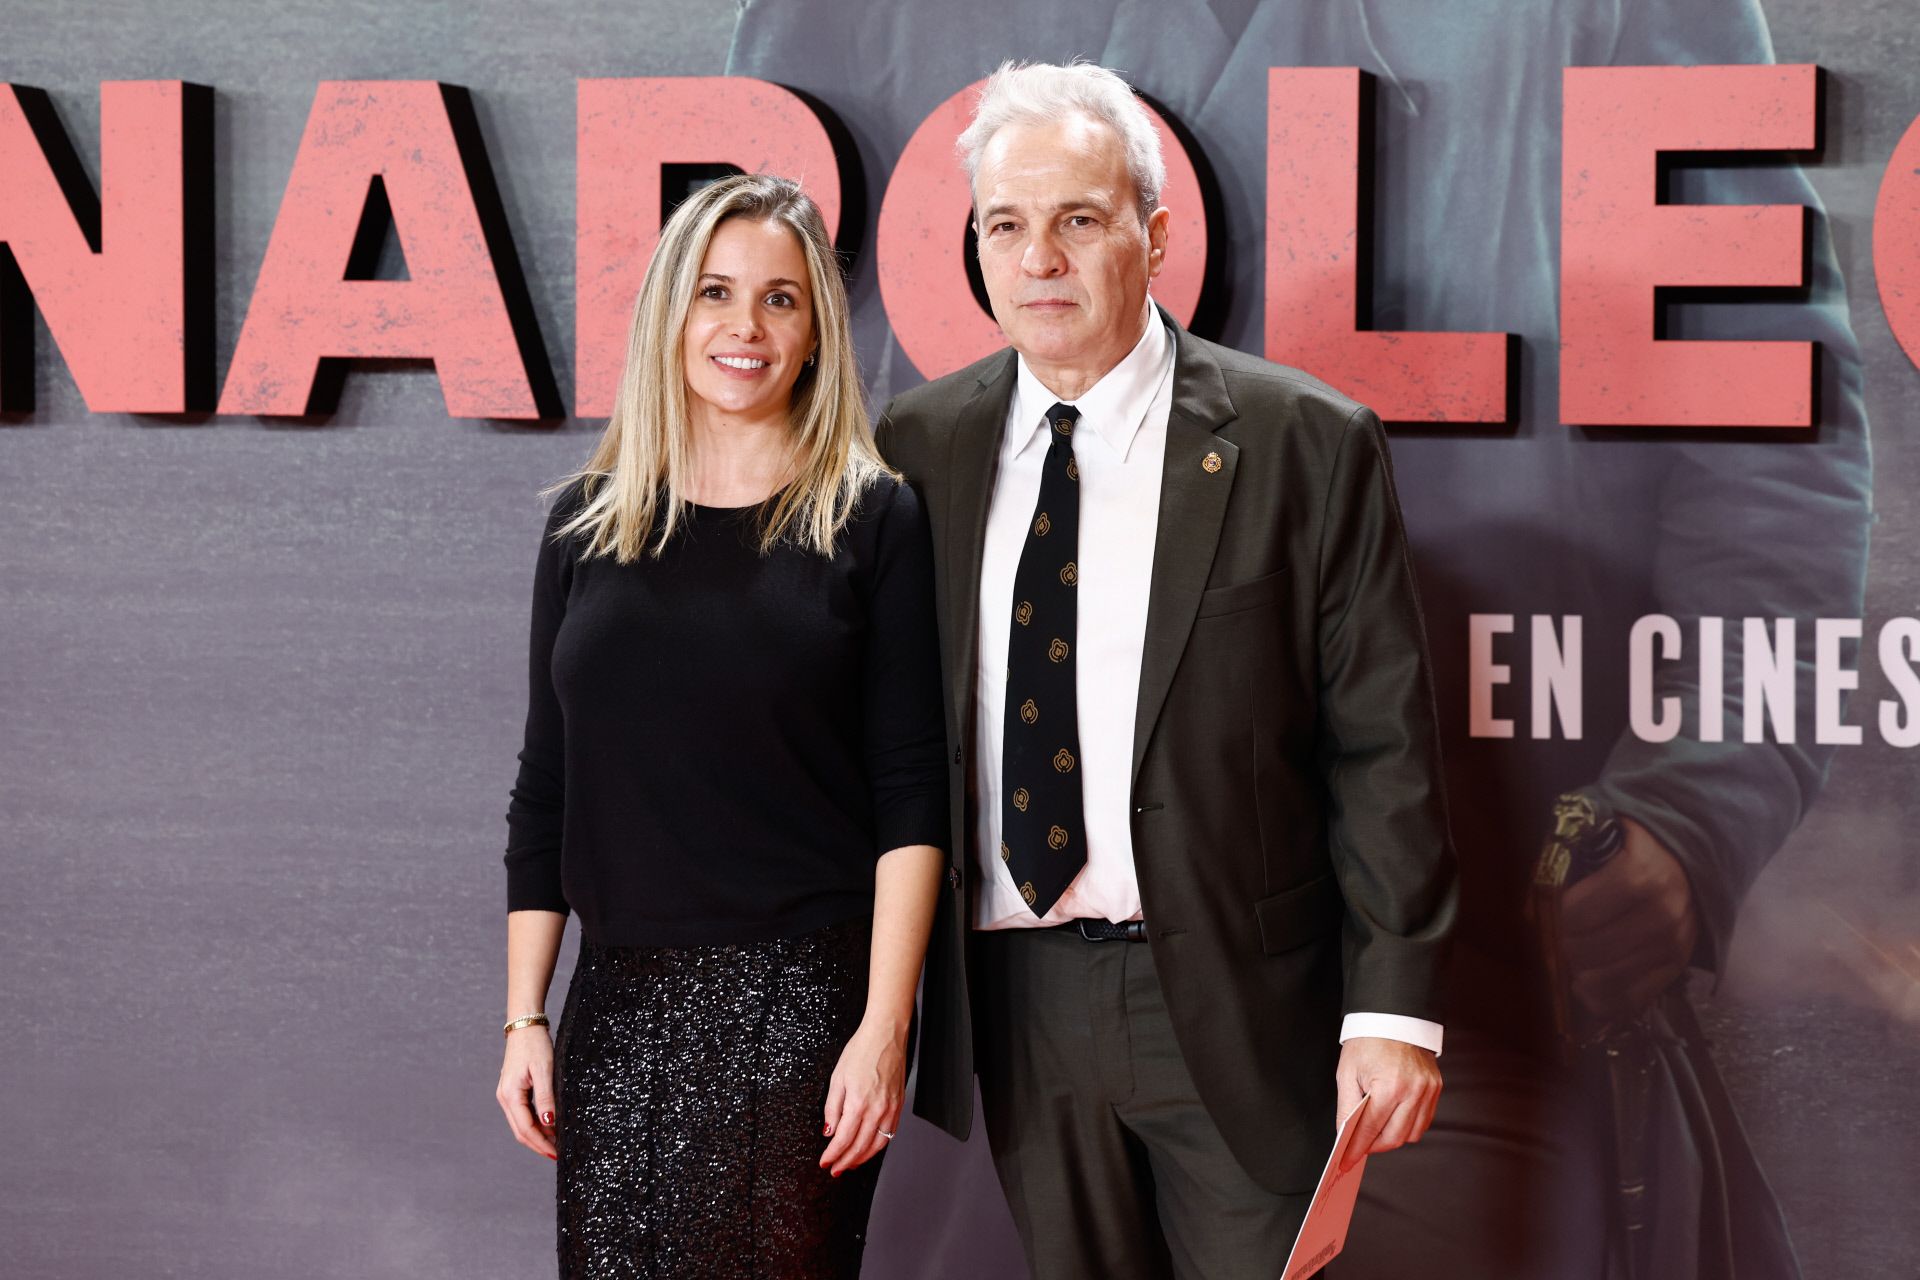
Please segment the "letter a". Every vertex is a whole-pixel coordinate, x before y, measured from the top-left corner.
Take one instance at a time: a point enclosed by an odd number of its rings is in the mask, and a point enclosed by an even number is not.
[[[339,359],[426,359],[435,366],[451,417],[523,419],[556,418],[562,413],[470,103],[463,89],[425,81],[345,81],[320,84],[221,397],[220,413],[289,416],[331,412],[338,379],[320,377],[322,362]],[[367,208],[376,179],[384,189],[410,278],[399,281],[352,279],[367,266]]]

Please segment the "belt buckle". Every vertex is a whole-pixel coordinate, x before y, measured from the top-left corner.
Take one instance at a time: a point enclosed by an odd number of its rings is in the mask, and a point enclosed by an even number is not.
[[[1090,918],[1082,918],[1075,921],[1075,927],[1084,940],[1091,942],[1104,942],[1112,939],[1104,933],[1092,931],[1097,924],[1104,925],[1105,921],[1095,921]]]

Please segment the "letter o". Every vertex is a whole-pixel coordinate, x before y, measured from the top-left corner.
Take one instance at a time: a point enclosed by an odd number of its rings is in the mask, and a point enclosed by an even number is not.
[[[1883,310],[1896,340],[1915,364],[1920,366],[1920,118],[1915,120],[1897,145],[1885,169],[1877,197],[1873,225],[1874,274]]]
[[[969,122],[984,79],[961,89],[933,111],[909,139],[889,180],[876,223],[875,244],[878,284],[889,324],[904,353],[929,380],[957,370],[1007,345],[997,323],[979,307],[969,286],[963,254],[972,197],[953,144]],[[1184,324],[1190,323],[1201,296],[1208,250],[1206,216],[1198,173],[1179,138],[1149,106],[1160,135],[1168,173],[1162,201],[1173,214],[1166,259],[1154,285],[1154,297]]]

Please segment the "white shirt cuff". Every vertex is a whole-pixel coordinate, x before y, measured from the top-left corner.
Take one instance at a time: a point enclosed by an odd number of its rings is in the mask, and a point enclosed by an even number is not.
[[[1341,1044],[1355,1037],[1375,1037],[1396,1040],[1426,1049],[1438,1056],[1442,1050],[1443,1028],[1439,1023],[1407,1016],[1375,1013],[1351,1013],[1345,1015],[1339,1037]]]

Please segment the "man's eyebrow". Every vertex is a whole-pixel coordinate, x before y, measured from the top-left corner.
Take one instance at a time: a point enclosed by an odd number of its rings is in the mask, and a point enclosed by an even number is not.
[[[1058,202],[1044,212],[1055,216],[1084,209],[1089,209],[1111,214],[1113,206],[1097,196],[1089,194],[1072,199]],[[1012,204],[1000,203],[988,207],[980,216],[983,222],[1008,214],[1017,214],[1018,210]]]

